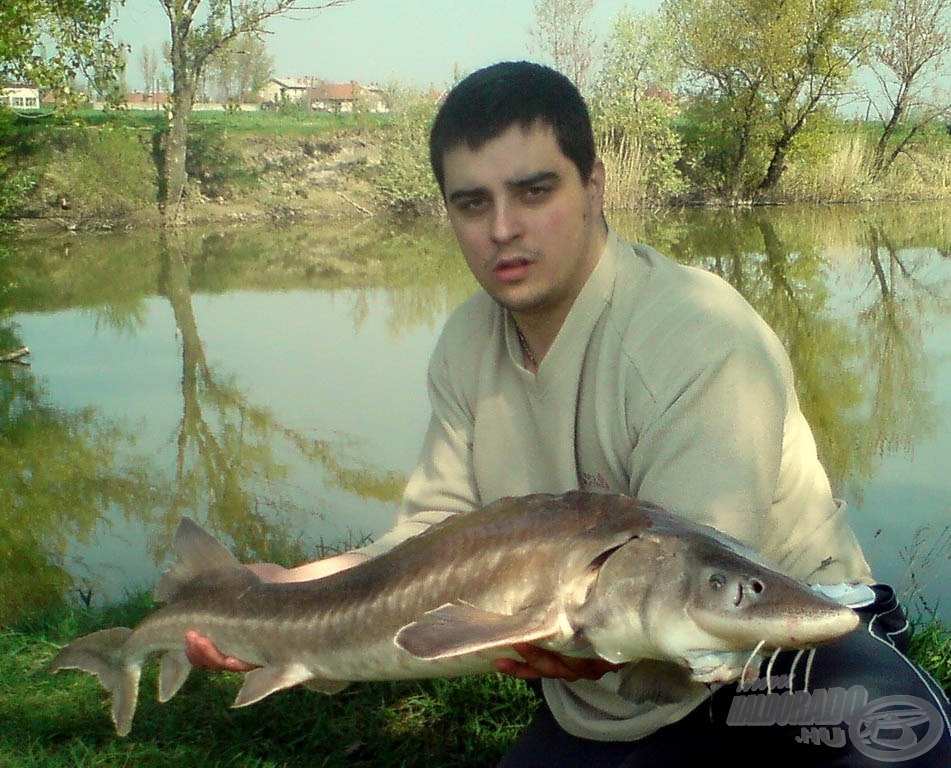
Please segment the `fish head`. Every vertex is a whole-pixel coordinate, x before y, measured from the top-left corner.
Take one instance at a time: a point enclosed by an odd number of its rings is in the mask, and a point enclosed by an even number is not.
[[[840,638],[858,626],[858,615],[850,608],[833,601],[804,584],[739,551],[729,543],[710,538],[692,543],[697,565],[686,605],[686,614],[699,628],[718,640],[725,650],[741,650],[762,644],[764,650],[809,648]]]
[[[578,611],[581,632],[599,655],[616,663],[645,657],[670,661],[692,668],[695,680],[711,681],[728,678],[755,649],[806,648],[845,635],[857,626],[858,616],[851,609],[833,602],[803,584],[775,570],[742,545],[712,529],[678,523],[670,526],[656,525],[635,536],[605,557],[582,609]]]

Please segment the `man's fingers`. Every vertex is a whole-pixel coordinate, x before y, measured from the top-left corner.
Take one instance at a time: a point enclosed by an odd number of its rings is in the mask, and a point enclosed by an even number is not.
[[[502,658],[495,660],[494,665],[497,670],[502,673],[523,680],[537,680],[543,676],[533,667],[527,663],[507,658]]]
[[[581,679],[597,680],[610,671],[616,671],[621,666],[599,659],[566,657],[527,643],[518,643],[513,645],[513,649],[524,658],[523,663],[513,659],[497,659],[495,665],[497,670],[523,680],[531,680],[545,677],[562,679],[571,682]]]
[[[513,646],[514,650],[521,655],[527,665],[535,670],[540,677],[556,677],[571,681],[577,679],[576,672],[566,658],[554,653],[526,643],[520,643]]]
[[[185,633],[186,644],[185,653],[190,663],[197,668],[225,671],[246,672],[256,667],[235,657],[222,654],[209,638],[195,631],[190,630]]]

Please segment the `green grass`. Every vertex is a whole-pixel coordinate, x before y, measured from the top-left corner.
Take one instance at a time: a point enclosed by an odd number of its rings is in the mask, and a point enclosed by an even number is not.
[[[951,630],[941,622],[936,620],[916,627],[911,643],[910,655],[933,676],[947,694],[951,695]]]
[[[289,133],[322,134],[332,134],[342,130],[357,129],[377,126],[388,122],[388,116],[372,114],[333,114],[300,110],[287,113],[253,110],[237,112],[195,110],[191,113],[189,121],[192,126],[216,126],[230,131],[285,135]],[[125,128],[157,130],[163,129],[167,121],[163,110],[131,110],[120,112],[106,112],[101,110],[83,109],[66,115],[52,114],[39,118],[13,117],[12,129],[30,132],[47,130],[52,127],[101,126],[121,126]]]
[[[47,667],[60,646],[79,635],[106,626],[135,624],[151,607],[146,598],[134,598],[128,605],[100,610],[62,609],[0,631],[0,768],[49,768],[90,766],[275,768],[285,766],[479,766],[495,764],[528,720],[535,704],[534,695],[520,682],[499,675],[458,680],[355,685],[332,698],[297,688],[268,698],[253,706],[237,710],[228,708],[241,682],[236,675],[194,673],[178,696],[162,706],[155,701],[156,664],[147,665],[140,690],[140,700],[131,734],[123,739],[114,735],[106,695],[92,676],[68,670],[52,677]]]

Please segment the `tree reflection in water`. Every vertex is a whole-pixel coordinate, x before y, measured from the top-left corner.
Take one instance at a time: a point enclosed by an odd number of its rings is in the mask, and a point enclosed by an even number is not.
[[[0,265],[0,285],[13,285],[0,299],[0,349],[42,343],[42,339],[23,338],[17,322],[81,310],[100,328],[135,344],[152,320],[144,308],[160,299],[170,307],[177,343],[178,410],[165,468],[143,443],[135,420],[108,416],[108,390],[121,386],[122,370],[114,361],[86,361],[101,368],[103,396],[78,403],[50,396],[46,380],[33,369],[0,364],[0,621],[100,585],[100,577],[75,562],[76,543],[122,546],[122,536],[140,537],[155,564],[161,560],[178,519],[187,513],[230,541],[241,558],[293,559],[313,554],[294,522],[314,516],[315,502],[289,489],[301,464],[359,505],[376,499],[396,508],[404,473],[375,465],[336,422],[308,428],[249,390],[243,370],[256,365],[257,350],[249,347],[241,358],[209,362],[193,297],[245,292],[329,291],[355,332],[380,318],[369,296],[386,295],[384,331],[391,342],[419,332],[433,339],[447,313],[474,288],[444,223],[381,221],[219,231],[24,238]],[[728,278],[772,325],[788,349],[798,376],[800,397],[837,490],[859,501],[886,459],[930,440],[947,414],[947,400],[936,399],[934,334],[948,327],[951,269],[947,210],[915,206],[899,212],[892,209],[687,211],[617,221],[620,233]],[[927,511],[913,523],[931,548],[905,551],[914,541],[893,546],[917,570],[928,556],[941,567],[948,559],[949,535],[940,533],[946,510]],[[377,383],[397,422],[402,408],[384,376]],[[417,445],[397,448],[411,464]],[[139,404],[139,419],[152,419],[148,402]],[[362,343],[357,336],[337,342],[351,347]],[[281,317],[266,319],[279,330]]]

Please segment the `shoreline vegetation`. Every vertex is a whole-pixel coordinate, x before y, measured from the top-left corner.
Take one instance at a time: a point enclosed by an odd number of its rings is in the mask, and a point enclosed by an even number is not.
[[[368,217],[378,215],[432,215],[442,207],[429,170],[426,142],[435,104],[416,99],[385,115],[366,114],[336,115],[301,111],[197,112],[193,115],[187,162],[188,177],[182,224],[234,223]],[[612,210],[649,209],[689,206],[744,206],[806,203],[839,204],[951,200],[951,133],[937,120],[879,178],[873,172],[876,137],[881,125],[822,115],[790,153],[781,182],[767,194],[757,193],[753,178],[741,196],[727,196],[714,164],[694,138],[701,126],[658,114],[647,127],[625,125],[594,109],[597,138],[608,172],[607,206]],[[0,114],[0,217],[28,229],[77,231],[160,226],[160,168],[167,121],[163,112],[108,112],[88,110],[67,116],[30,117]]]

